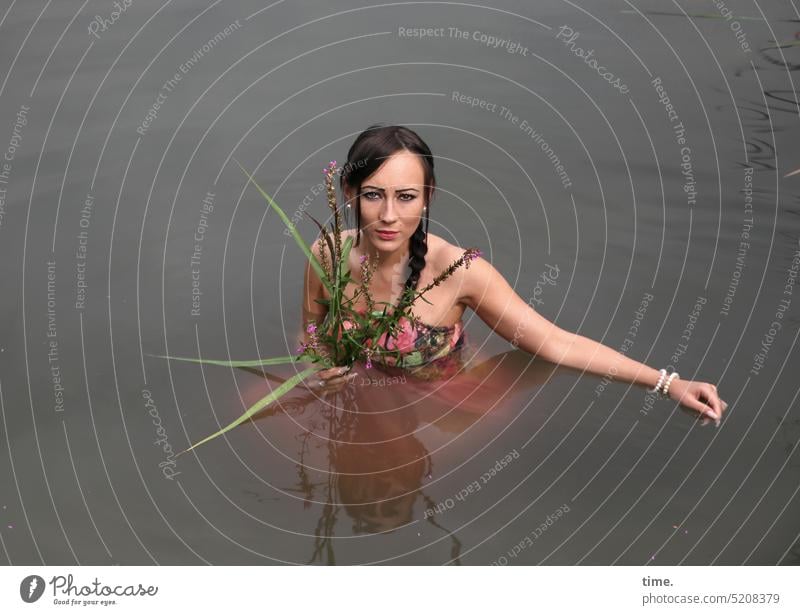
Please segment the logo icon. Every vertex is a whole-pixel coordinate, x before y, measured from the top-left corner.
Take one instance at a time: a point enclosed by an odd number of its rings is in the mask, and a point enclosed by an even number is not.
[[[37,601],[42,595],[45,589],[45,581],[41,576],[35,575],[30,575],[23,579],[20,585],[20,595],[23,601],[27,603],[32,603]]]

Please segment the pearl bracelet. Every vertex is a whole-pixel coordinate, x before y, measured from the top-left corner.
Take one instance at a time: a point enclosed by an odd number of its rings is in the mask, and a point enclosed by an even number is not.
[[[650,392],[659,393],[664,396],[668,396],[668,391],[673,379],[678,378],[679,374],[676,372],[671,373],[667,378],[666,369],[659,369],[660,375],[659,379],[654,388],[649,390]],[[661,388],[663,383],[663,389]]]
[[[666,370],[661,368],[660,373],[660,377],[658,381],[653,389],[650,389],[650,392],[658,392],[666,376]]]
[[[664,385],[663,390],[662,392],[664,396],[668,396],[668,392],[670,385],[675,378],[679,377],[679,374],[677,372],[673,372],[669,377]]]

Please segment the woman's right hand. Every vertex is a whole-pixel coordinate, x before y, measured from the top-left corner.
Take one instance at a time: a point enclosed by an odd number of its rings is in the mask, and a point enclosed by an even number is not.
[[[718,396],[716,385],[704,382],[681,380],[678,376],[670,385],[668,393],[670,398],[680,402],[684,406],[699,413],[703,416],[702,427],[713,420],[718,427],[723,414],[727,408],[728,404]]]
[[[338,390],[346,383],[352,380],[356,377],[356,373],[349,373],[351,370],[350,366],[337,366],[320,371],[316,373],[317,378],[310,383],[310,389],[326,392]]]

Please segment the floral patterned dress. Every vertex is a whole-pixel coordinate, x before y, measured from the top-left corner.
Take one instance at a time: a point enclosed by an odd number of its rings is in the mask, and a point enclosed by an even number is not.
[[[435,326],[417,321],[416,327],[408,319],[400,318],[401,331],[395,336],[387,338],[385,333],[378,341],[379,347],[392,351],[399,351],[399,358],[389,355],[374,355],[371,362],[386,366],[400,368],[418,378],[429,380],[445,378],[456,373],[461,368],[460,351],[465,343],[465,335],[463,325],[460,321],[451,326]]]

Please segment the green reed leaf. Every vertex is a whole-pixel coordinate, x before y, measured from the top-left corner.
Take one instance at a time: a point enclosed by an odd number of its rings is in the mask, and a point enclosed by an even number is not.
[[[198,442],[182,452],[178,453],[177,457],[209,441],[239,425],[259,411],[271,403],[287,393],[308,376],[321,369],[318,367],[312,367],[306,369],[287,380],[277,388],[254,404],[242,415],[237,419],[222,429]]]
[[[648,10],[641,11],[630,9],[625,9],[620,12],[626,14],[640,14],[658,16],[669,16],[698,18],[713,19],[728,19],[724,15],[717,13],[718,14],[706,13],[684,13],[664,11]],[[764,19],[760,17],[742,16],[736,16],[736,20],[763,21]],[[792,22],[796,20],[788,20]]]
[[[348,258],[353,244],[353,236],[348,236],[345,241],[342,251],[342,257],[341,261],[344,270],[340,272],[340,276],[341,275],[348,280],[352,279],[350,277],[349,262]]]
[[[265,199],[276,212],[290,231],[296,242],[309,260],[312,266],[329,292],[332,292],[331,282],[323,268],[316,257],[311,251],[310,247],[304,240],[294,225],[285,213],[270,196],[259,185],[248,171],[234,158],[236,162]]]
[[[780,42],[772,40],[771,42],[777,43],[773,46],[770,46],[761,48],[761,52],[762,51],[777,49],[789,48],[795,46],[800,46],[800,40],[792,40],[784,42]]]
[[[148,356],[160,358],[204,364],[217,365],[232,367],[254,367],[292,363],[300,360],[304,355],[289,356],[272,358],[240,361],[231,361],[207,359],[200,359],[185,357],[180,357],[161,355],[156,355],[148,353],[143,353]]]
[[[312,216],[307,212],[303,212],[306,216],[310,218],[317,226],[320,230],[321,235],[326,242],[329,248],[332,258],[335,262],[336,253],[335,252],[333,241],[328,231],[317,219]]]

